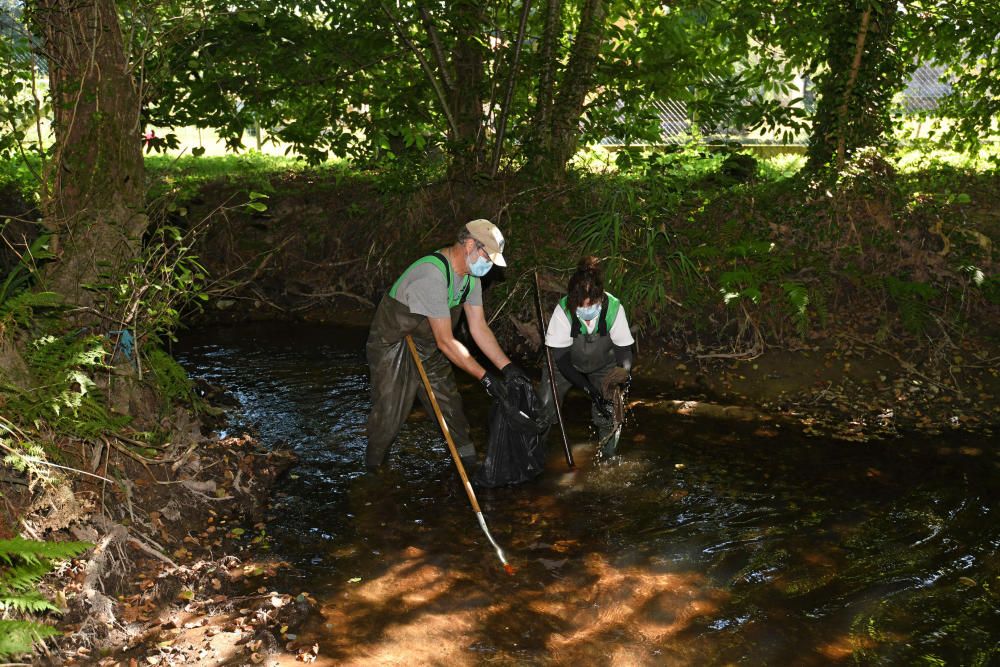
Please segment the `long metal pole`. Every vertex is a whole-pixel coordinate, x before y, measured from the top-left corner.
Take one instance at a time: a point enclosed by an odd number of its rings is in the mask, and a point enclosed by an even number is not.
[[[419,356],[414,342],[411,336],[407,334],[406,341],[420,375],[434,411],[467,494],[480,526],[491,544],[494,548],[507,574],[514,574],[514,568],[507,561],[502,550],[490,533],[460,457],[436,398]]]
[[[575,464],[566,433],[562,416],[557,383],[555,375],[555,368],[550,349],[545,344],[545,335],[547,327],[541,302],[541,295],[537,271],[533,272],[536,291],[536,302],[541,330],[541,344],[545,351],[553,401],[564,446],[565,457],[569,468],[574,470]]]

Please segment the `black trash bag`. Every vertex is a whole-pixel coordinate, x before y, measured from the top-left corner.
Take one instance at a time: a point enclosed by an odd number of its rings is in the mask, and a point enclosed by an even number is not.
[[[494,487],[523,483],[539,475],[544,469],[547,453],[544,435],[549,428],[543,413],[541,402],[530,380],[524,377],[513,377],[506,382],[507,400],[495,400],[490,410],[489,438],[486,456],[473,481],[479,486]]]

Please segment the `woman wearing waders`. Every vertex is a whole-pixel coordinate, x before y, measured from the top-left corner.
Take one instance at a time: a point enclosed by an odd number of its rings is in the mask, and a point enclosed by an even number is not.
[[[477,460],[452,367],[452,363],[479,380],[492,398],[501,398],[505,392],[503,381],[480,365],[465,346],[454,337],[453,329],[464,311],[473,340],[480,350],[508,378],[525,373],[511,362],[499,345],[484,316],[481,279],[494,265],[507,266],[503,256],[504,239],[499,229],[486,219],[472,220],[462,228],[455,243],[417,260],[404,271],[380,302],[373,319],[366,348],[371,377],[372,405],[367,427],[366,467],[374,471],[381,467],[418,394],[428,415],[434,412],[406,343],[406,335],[412,337],[438,403],[463,463],[471,471]]]
[[[632,362],[631,347],[634,343],[623,306],[615,296],[605,291],[598,261],[595,257],[584,257],[569,282],[567,295],[560,300],[550,320],[544,342],[551,350],[556,370],[556,384],[561,405],[572,385],[582,390],[591,398],[591,419],[597,430],[600,445],[599,458],[608,458],[616,453],[619,424],[615,423],[612,403],[607,399],[611,389],[618,384],[629,385]],[[556,414],[548,371],[545,367],[541,385],[541,401],[551,424],[556,423]]]

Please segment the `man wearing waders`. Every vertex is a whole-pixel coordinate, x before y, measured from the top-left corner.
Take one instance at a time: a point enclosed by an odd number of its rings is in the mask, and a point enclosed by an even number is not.
[[[494,265],[507,266],[503,256],[504,239],[499,229],[488,220],[478,219],[465,224],[454,244],[417,260],[406,269],[382,299],[376,311],[367,341],[366,352],[371,374],[372,406],[367,427],[366,467],[375,471],[382,466],[391,445],[407,417],[418,394],[427,413],[433,415],[433,410],[405,340],[408,334],[412,337],[440,408],[464,465],[471,470],[476,462],[476,453],[452,368],[452,363],[479,380],[493,399],[501,398],[505,391],[504,382],[480,365],[465,346],[454,337],[453,329],[464,311],[473,340],[483,354],[503,373],[505,380],[525,373],[511,362],[499,345],[484,316],[481,279]]]
[[[586,392],[592,401],[591,416],[601,444],[600,458],[614,456],[618,442],[617,431],[609,390],[618,384],[629,385],[632,362],[631,347],[634,343],[623,306],[617,298],[604,290],[601,272],[596,257],[584,257],[569,282],[567,295],[560,300],[550,320],[545,339],[546,346],[550,348],[556,369],[556,380],[560,406],[572,385]],[[556,423],[557,417],[547,368],[544,368],[541,386],[541,402],[551,424]]]

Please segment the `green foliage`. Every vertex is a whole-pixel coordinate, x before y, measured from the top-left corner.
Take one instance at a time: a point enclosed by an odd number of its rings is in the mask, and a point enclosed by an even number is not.
[[[0,611],[5,617],[0,623],[0,659],[15,657],[30,652],[34,643],[59,634],[54,628],[34,620],[9,620],[11,614],[18,616],[38,615],[47,612],[60,613],[59,609],[35,589],[42,578],[51,571],[55,562],[77,556],[91,548],[92,544],[81,542],[46,542],[15,538],[0,541]]]
[[[48,638],[61,634],[50,626],[31,621],[0,620],[0,658],[6,658],[15,657],[30,652],[34,644]]]
[[[63,300],[62,296],[53,292],[38,292],[23,290],[0,302],[0,320],[23,326],[27,324],[35,314],[36,309],[48,309],[61,307]]]
[[[80,437],[94,436],[122,426],[128,421],[128,417],[111,417],[106,407],[104,398],[96,389],[95,374],[108,368],[107,340],[103,336],[87,335],[82,333],[63,336],[45,335],[33,341],[25,356],[34,384],[26,390],[7,387],[8,396],[7,405],[18,416],[21,423],[36,426],[46,422],[64,433]]]
[[[940,102],[938,108],[927,114],[937,119],[936,130],[942,145],[957,146],[971,155],[998,131],[996,120],[1000,112],[1000,98],[996,95],[997,73],[1000,62],[1000,54],[996,47],[997,34],[995,16],[975,0],[945,0],[941,2],[918,2],[918,12],[907,12],[919,16],[920,28],[912,31],[913,50],[925,58],[947,66],[942,79],[950,84],[950,91]]]
[[[885,286],[889,296],[898,310],[902,323],[906,329],[912,333],[919,333],[923,331],[929,322],[931,310],[931,301],[939,295],[939,290],[928,283],[903,279],[891,275],[885,277]]]
[[[160,397],[165,402],[165,406],[168,411],[174,402],[179,402],[185,405],[198,407],[198,401],[191,381],[183,367],[171,356],[163,350],[155,347],[151,348],[147,346],[144,351],[146,369],[152,375]]]
[[[12,3],[3,9],[5,19],[1,25],[0,42],[0,159],[7,160],[24,155],[25,146],[32,143],[33,127],[41,112],[41,94],[38,90],[38,77],[45,78],[37,69],[38,58],[32,51],[31,42],[32,38],[28,30],[21,28],[21,17],[22,9],[20,3]]]
[[[597,208],[570,221],[568,225],[572,238],[579,243],[583,252],[605,257],[607,279],[611,290],[633,309],[645,314],[653,326],[658,326],[670,292],[691,290],[699,279],[698,269],[685,252],[673,244],[663,218],[678,209],[682,200],[680,184],[701,175],[701,169],[691,167],[675,171],[663,166],[671,164],[672,158],[658,164],[656,175],[648,181],[623,178],[607,183],[595,178],[587,184],[597,188]],[[672,188],[665,185],[669,181],[673,183]]]
[[[46,459],[45,450],[36,443],[29,440],[23,431],[4,417],[0,416],[0,449],[4,454],[2,463],[19,472],[27,474],[37,480],[49,480],[48,469],[43,466]]]
[[[39,178],[41,162],[36,155],[19,156],[9,159],[0,158],[0,193],[7,192],[13,192],[27,203],[37,203],[39,192]]]
[[[810,317],[809,306],[811,302],[809,291],[805,286],[798,282],[791,281],[781,282],[781,287],[784,292],[791,310],[796,329],[801,338],[805,338],[809,330],[810,322]]]
[[[58,305],[58,296],[51,293],[29,293],[25,291],[35,283],[40,263],[54,257],[49,249],[50,234],[41,234],[20,255],[17,263],[7,274],[0,286],[0,321],[9,319],[18,322],[24,322],[31,314],[32,308]],[[0,227],[1,234],[4,227]]]
[[[122,330],[129,330],[136,344],[146,339],[161,340],[171,339],[180,322],[182,309],[186,307],[198,308],[208,297],[206,293],[207,273],[192,249],[196,232],[186,232],[172,225],[163,225],[153,230],[141,254],[132,261],[130,270],[122,276],[107,276],[109,282],[91,287],[105,296],[106,306],[113,314],[113,320],[119,323]]]

